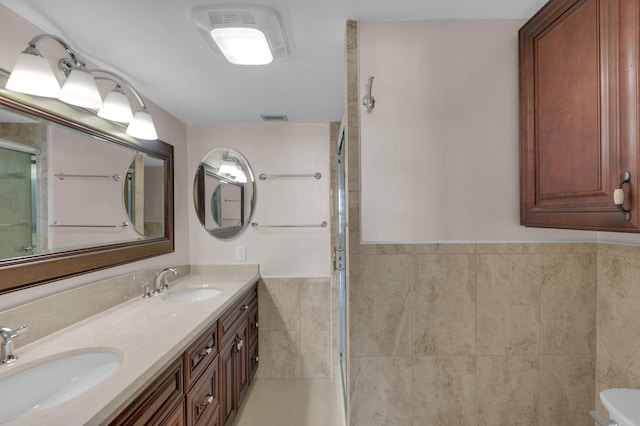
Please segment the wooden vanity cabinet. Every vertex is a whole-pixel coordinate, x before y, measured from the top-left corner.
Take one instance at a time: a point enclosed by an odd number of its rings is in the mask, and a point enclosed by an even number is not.
[[[257,288],[255,284],[238,302],[226,311],[221,318],[220,322],[221,349],[220,358],[221,382],[222,380],[221,395],[222,405],[220,425],[227,426],[233,423],[238,409],[247,391],[251,380],[250,347],[250,314],[255,311],[254,316],[257,320]]]
[[[131,404],[109,424],[113,425],[185,425],[184,411],[183,372],[182,357],[175,361],[134,400]]]
[[[521,224],[528,226],[635,232],[640,232],[640,214],[638,132],[638,37],[640,25],[640,3],[636,0],[551,0],[519,31],[520,97],[520,154]],[[620,183],[626,170],[631,174],[631,182],[622,184],[625,194],[623,207],[631,213],[628,221],[613,202],[613,192]]]
[[[257,285],[253,285],[249,290],[216,321],[209,326],[180,356],[110,424],[114,425],[213,426],[231,425],[257,367],[258,316],[257,297]],[[250,353],[255,357],[255,362],[251,362]]]

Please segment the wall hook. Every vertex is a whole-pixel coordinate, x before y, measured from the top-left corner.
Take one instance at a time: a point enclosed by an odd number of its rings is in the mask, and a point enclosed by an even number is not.
[[[374,108],[375,104],[375,100],[373,96],[372,95],[373,76],[369,76],[368,79],[368,93],[367,95],[363,97],[362,103],[365,108],[366,108],[368,112],[371,112]]]

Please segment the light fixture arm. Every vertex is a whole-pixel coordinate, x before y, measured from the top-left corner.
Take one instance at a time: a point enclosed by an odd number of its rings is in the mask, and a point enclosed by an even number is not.
[[[71,58],[75,67],[81,66],[85,66],[84,62],[80,61],[74,50],[64,40],[57,36],[49,34],[40,34],[32,39],[28,44],[28,46],[23,53],[38,54],[39,56],[39,52],[36,47],[38,43],[44,39],[50,38],[56,41],[66,50],[68,54]]]
[[[146,111],[147,109],[146,105],[143,100],[141,96],[133,86],[125,79],[119,75],[113,72],[103,69],[88,69],[87,71],[92,74],[97,73],[103,73],[115,78],[121,82],[128,87],[143,109]],[[106,78],[104,77],[95,77],[98,78]]]

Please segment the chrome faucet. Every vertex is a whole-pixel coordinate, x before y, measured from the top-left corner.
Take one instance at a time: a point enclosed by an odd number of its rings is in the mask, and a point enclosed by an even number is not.
[[[13,354],[14,345],[12,340],[28,330],[28,326],[26,324],[14,330],[8,327],[0,326],[0,336],[2,337],[1,356],[3,364],[10,364],[16,361],[19,358]]]
[[[164,291],[168,290],[169,286],[168,276],[169,274],[173,275],[177,275],[179,273],[176,269],[172,268],[167,268],[158,273],[155,279],[154,284],[154,289],[153,294],[156,295]]]

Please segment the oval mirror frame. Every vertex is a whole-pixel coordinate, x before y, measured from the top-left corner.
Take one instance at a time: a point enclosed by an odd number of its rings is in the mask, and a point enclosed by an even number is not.
[[[202,159],[195,173],[193,195],[195,211],[200,223],[207,232],[216,238],[224,240],[233,238],[240,234],[249,224],[255,209],[256,195],[256,183],[252,169],[247,159],[238,150],[228,147],[214,148]]]
[[[173,146],[160,140],[141,140],[130,137],[124,131],[124,127],[100,118],[88,111],[68,105],[55,99],[37,97],[9,91],[3,88],[9,72],[0,69],[0,105],[79,131],[93,137],[124,146],[146,153],[165,162],[163,189],[165,196],[163,210],[164,220],[164,235],[157,238],[96,246],[50,253],[0,260],[0,294],[46,283],[155,256],[174,252],[174,161]]]

